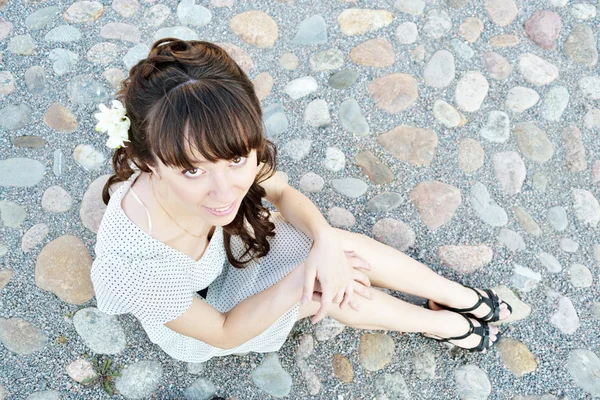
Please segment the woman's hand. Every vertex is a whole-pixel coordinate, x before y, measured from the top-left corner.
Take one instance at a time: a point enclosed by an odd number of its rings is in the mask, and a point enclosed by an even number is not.
[[[340,308],[350,305],[353,309],[357,306],[353,300],[356,292],[370,299],[369,293],[365,286],[371,286],[368,277],[363,273],[355,269],[360,268],[370,270],[370,265],[351,252],[345,252],[342,248],[339,238],[333,229],[327,229],[315,238],[312,248],[305,262],[305,277],[303,294],[301,303],[305,304],[308,300],[313,298],[313,293],[315,289],[315,280],[318,280],[320,295],[321,307],[311,320],[312,323],[316,323],[326,316],[328,310],[332,303],[339,303]]]

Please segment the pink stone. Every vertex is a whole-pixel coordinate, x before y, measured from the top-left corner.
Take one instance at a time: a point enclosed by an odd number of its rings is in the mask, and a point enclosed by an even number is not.
[[[390,66],[395,62],[395,53],[392,44],[384,37],[374,38],[358,45],[350,51],[349,55],[353,62],[360,65],[370,66],[378,68],[382,68]]]
[[[80,383],[87,379],[94,379],[98,376],[92,365],[89,361],[82,359],[78,359],[69,364],[66,368],[67,374],[74,380]]]
[[[245,50],[233,44],[229,43],[214,43],[224,49],[227,53],[240,67],[247,75],[253,67],[254,69],[254,64],[251,58]]]
[[[267,72],[262,72],[256,76],[252,82],[254,86],[255,92],[260,102],[261,101],[268,96],[271,92],[273,87],[274,81],[272,75]]]
[[[440,246],[438,249],[437,254],[441,261],[446,265],[458,272],[468,274],[473,272],[490,263],[493,257],[493,250],[488,246],[484,244],[480,244],[478,245],[454,245]]]
[[[378,107],[392,114],[401,112],[414,104],[418,98],[417,82],[413,76],[407,74],[397,73],[384,76],[373,80],[368,86],[369,93]]]
[[[535,12],[524,24],[525,31],[531,40],[535,42],[539,46],[545,49],[552,50],[556,48],[556,41],[559,37],[562,26],[560,17],[557,13],[550,11],[544,10]]]
[[[389,218],[385,218],[378,221],[372,228],[372,234],[375,239],[379,241],[395,248],[401,251],[405,251],[414,246],[416,237],[414,230],[407,224],[401,221]]]
[[[420,182],[410,193],[410,199],[415,205],[424,224],[433,231],[449,222],[455,214],[456,210],[461,203],[461,195],[460,190],[453,186],[437,181]]]
[[[596,160],[593,165],[592,168],[592,183],[595,184],[600,185],[600,160]]]
[[[113,0],[112,4],[112,8],[119,14],[123,17],[128,18],[135,16],[140,8],[140,3],[136,0]]]

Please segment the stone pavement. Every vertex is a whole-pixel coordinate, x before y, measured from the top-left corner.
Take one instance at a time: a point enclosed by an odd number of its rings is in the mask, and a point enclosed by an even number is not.
[[[115,398],[208,399],[214,393],[234,399],[263,399],[275,397],[330,399],[587,399],[600,397],[599,206],[600,184],[600,73],[598,69],[599,3],[595,0],[291,0],[287,1],[201,0],[116,0],[63,2],[52,0],[0,0],[0,399],[84,399],[109,398],[98,380],[86,386],[79,383],[96,375],[92,355],[108,355],[122,375],[114,380]],[[333,225],[366,233],[423,261],[442,274],[465,284],[494,287],[516,310],[504,326],[505,340],[485,356],[448,348],[419,335],[353,330],[328,319],[314,327],[300,321],[278,354],[252,354],[220,358],[198,365],[174,361],[149,341],[139,323],[131,316],[109,316],[97,311],[89,275],[96,231],[104,209],[99,193],[112,167],[104,136],[94,131],[98,103],[107,103],[132,64],[146,55],[153,41],[163,37],[209,40],[221,44],[249,75],[262,102],[268,135],[280,148],[280,168],[293,184],[313,199]]]

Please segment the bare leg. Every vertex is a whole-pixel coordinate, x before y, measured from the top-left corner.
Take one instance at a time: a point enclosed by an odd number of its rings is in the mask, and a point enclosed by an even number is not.
[[[438,303],[457,308],[466,308],[475,304],[478,298],[474,292],[455,282],[442,277],[423,264],[401,252],[364,235],[337,229],[342,241],[343,250],[352,250],[361,258],[371,265],[371,270],[365,272],[374,286],[382,287],[430,299]],[[491,309],[483,304],[471,313],[479,317],[484,317]],[[505,304],[501,305],[500,319],[504,319],[510,314]]]

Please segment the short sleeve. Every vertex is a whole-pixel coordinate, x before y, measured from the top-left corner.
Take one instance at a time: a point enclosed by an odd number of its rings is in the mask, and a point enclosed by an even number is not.
[[[159,259],[141,260],[136,268],[140,270],[144,278],[138,288],[138,302],[131,312],[144,324],[161,325],[175,319],[183,314],[190,306],[194,297],[190,279],[185,267],[181,266],[177,261],[170,258]]]
[[[101,311],[111,315],[129,313],[134,307],[138,297],[138,288],[140,280],[139,274],[127,261],[117,257],[97,257],[93,262],[91,270],[91,280],[93,285],[97,303],[97,308]]]

